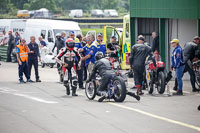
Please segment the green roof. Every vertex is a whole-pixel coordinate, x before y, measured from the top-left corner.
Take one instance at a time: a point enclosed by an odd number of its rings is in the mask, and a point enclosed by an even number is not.
[[[200,19],[200,0],[130,0],[130,15],[131,17],[154,18],[174,18],[191,19]]]

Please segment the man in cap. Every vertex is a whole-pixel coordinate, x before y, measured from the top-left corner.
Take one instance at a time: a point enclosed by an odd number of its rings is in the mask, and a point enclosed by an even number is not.
[[[199,91],[200,90],[196,88],[195,85],[196,80],[195,77],[195,73],[192,67],[192,63],[193,59],[197,56],[198,45],[200,44],[200,40],[198,36],[197,36],[195,37],[194,37],[192,42],[189,42],[184,45],[183,55],[184,59],[185,66],[184,73],[187,72],[189,73],[190,77],[190,79],[192,87],[192,91],[195,92]],[[177,80],[176,78],[175,83],[174,90],[177,90],[178,85]]]
[[[102,33],[98,33],[96,43],[97,47],[97,51],[99,51],[103,53],[105,56],[106,50],[106,45],[103,40],[103,36]]]
[[[145,62],[148,55],[152,60],[154,64],[155,67],[156,65],[156,63],[154,58],[153,57],[153,53],[150,47],[149,47],[145,45],[144,44],[144,40],[145,42],[144,38],[140,38],[137,40],[137,44],[134,45],[131,50],[131,55],[129,60],[130,62],[131,68],[133,69],[134,75],[134,79],[137,90],[137,94],[139,95],[143,95],[145,93],[143,93],[141,88],[142,82],[144,78],[143,79],[143,75],[145,68]]]
[[[116,57],[117,59],[120,55],[119,50],[121,49],[117,42],[116,41],[116,37],[114,36],[112,36],[110,40],[110,43],[107,44],[107,51],[106,52],[111,54],[111,57]]]

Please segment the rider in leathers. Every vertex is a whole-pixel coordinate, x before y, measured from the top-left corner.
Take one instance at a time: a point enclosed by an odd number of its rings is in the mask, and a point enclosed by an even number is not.
[[[153,61],[154,65],[155,66],[156,66],[156,62],[154,58],[153,57],[153,53],[150,47],[146,46],[144,43],[144,38],[139,38],[137,43],[139,44],[136,44],[132,47],[130,59],[129,59],[132,70],[133,68],[134,75],[134,79],[137,90],[137,94],[140,95],[144,94],[141,89],[141,87],[143,79],[143,75],[145,68],[145,62],[147,57],[149,56],[149,60],[150,59]]]
[[[77,75],[76,71],[79,65],[80,57],[77,51],[74,50],[75,43],[73,39],[70,38],[66,40],[66,47],[61,49],[60,52],[57,57],[58,61],[62,62],[63,77],[63,81],[64,85],[66,88],[67,95],[70,95],[70,91],[69,80],[71,84],[72,93],[72,96],[79,96],[76,94],[77,84],[78,82]],[[75,62],[75,57],[77,57],[77,62]]]
[[[94,78],[96,73],[98,73],[101,77],[101,82],[98,88],[97,89],[97,95],[101,96],[101,98],[97,101],[102,102],[107,96],[107,92],[106,94],[105,90],[110,80],[114,75],[115,77],[115,73],[113,69],[112,70],[112,66],[108,59],[104,58],[103,59],[104,55],[103,52],[100,51],[95,54],[95,56],[96,62],[93,68],[93,70],[89,78],[86,82],[88,83],[89,82]],[[131,96],[137,99],[138,100],[141,98],[137,97],[136,96],[134,93],[126,91],[128,92],[126,94]]]

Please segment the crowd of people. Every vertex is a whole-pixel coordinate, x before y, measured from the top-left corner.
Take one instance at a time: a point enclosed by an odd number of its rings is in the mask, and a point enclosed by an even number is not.
[[[98,33],[96,39],[94,35],[88,35],[84,37],[81,34],[75,35],[74,31],[71,31],[67,37],[66,32],[57,33],[54,47],[53,46],[52,53],[56,49],[58,63],[57,64],[57,68],[63,70],[63,81],[64,85],[67,89],[67,95],[70,95],[70,85],[71,83],[72,96],[77,96],[76,91],[78,84],[80,89],[84,89],[83,81],[89,82],[93,77],[88,75],[90,74],[94,75],[95,71],[91,71],[100,68],[104,68],[104,73],[102,78],[104,82],[100,85],[98,90],[103,91],[107,83],[106,79],[108,79],[110,75],[105,70],[110,70],[111,68],[106,60],[97,64],[97,59],[105,57],[105,54],[109,54],[110,57],[116,58],[119,62],[121,51],[121,46],[117,43],[115,35],[110,38],[110,43],[106,45],[103,39],[102,33]],[[48,45],[46,43],[41,35],[38,39],[41,44],[37,44],[35,36],[30,36],[30,42],[27,44],[25,39],[20,37],[19,33],[15,31],[15,38],[12,34],[12,31],[9,31],[7,36],[5,30],[3,33],[3,38],[0,43],[1,44],[8,44],[7,57],[7,62],[11,62],[11,53],[14,52],[16,53],[15,61],[19,63],[19,79],[20,83],[26,83],[23,79],[23,72],[27,80],[26,82],[34,82],[30,79],[31,75],[32,66],[34,65],[36,82],[41,82],[38,71],[38,63],[41,59],[39,49]],[[173,39],[170,43],[173,48],[171,59],[171,70],[175,70],[176,76],[174,90],[177,90],[176,95],[183,95],[182,88],[183,88],[182,77],[185,72],[189,72],[193,92],[199,91],[195,85],[195,75],[194,71],[192,67],[192,62],[198,58],[200,58],[200,37],[196,36],[193,40],[193,42],[189,42],[184,45],[184,51],[182,48],[178,39]],[[145,65],[146,57],[147,59],[148,55],[153,62],[156,68],[156,61],[161,60],[158,59],[159,55],[159,38],[158,33],[154,32],[153,31],[152,36],[153,40],[151,45],[145,41],[145,37],[141,35],[138,36],[137,43],[131,48],[130,65],[133,71],[134,75],[134,79],[137,90],[138,96],[143,94],[141,87],[142,83],[144,79]]]

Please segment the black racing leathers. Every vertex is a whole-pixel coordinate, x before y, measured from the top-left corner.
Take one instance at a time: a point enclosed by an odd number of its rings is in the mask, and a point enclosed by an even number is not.
[[[101,77],[101,82],[98,88],[98,90],[97,88],[99,94],[106,89],[107,86],[109,82],[113,75],[114,77],[115,73],[112,69],[112,66],[110,62],[105,58],[103,58],[97,61],[96,62],[93,68],[93,70],[89,78],[89,80],[90,80],[95,77],[95,74],[98,73]]]
[[[147,57],[149,56],[149,59],[151,59],[156,67],[156,62],[153,56],[153,53],[150,47],[143,44],[136,44],[132,47],[131,54],[130,59],[129,59],[132,70],[133,68],[134,75],[135,85],[142,85],[143,78],[143,74],[145,69],[145,62]]]

